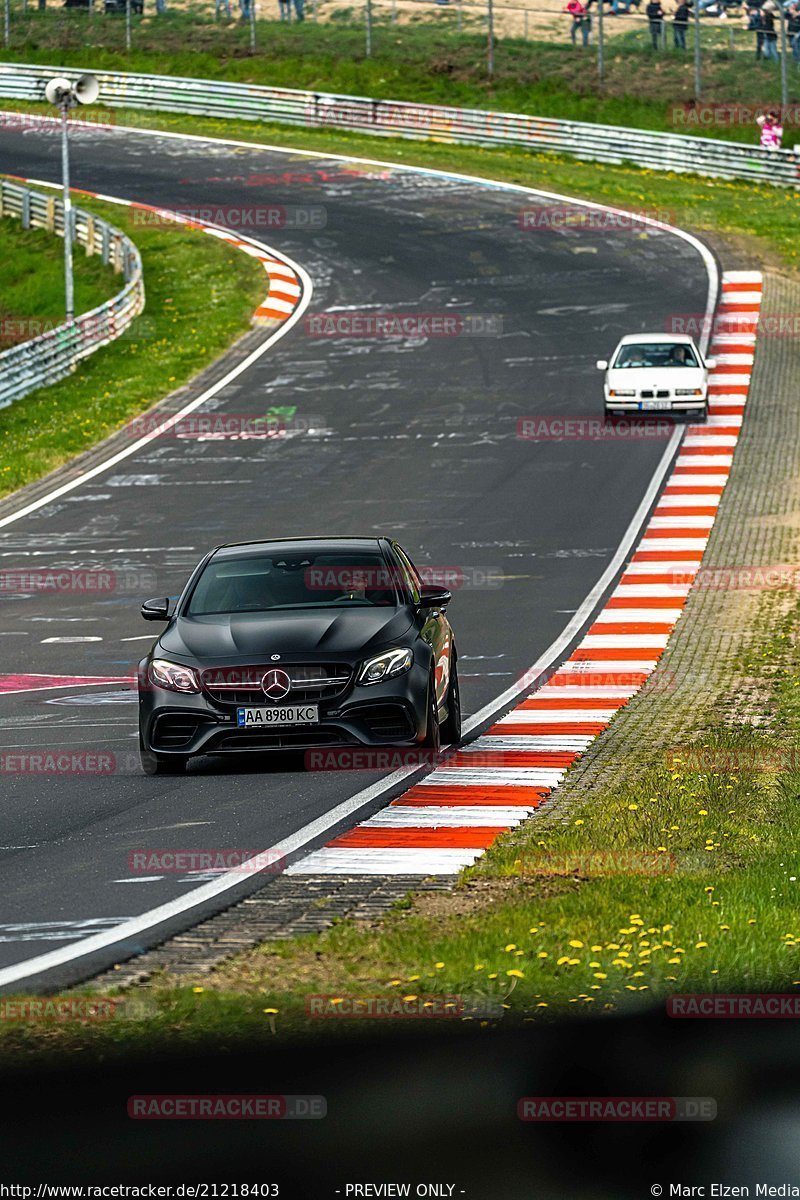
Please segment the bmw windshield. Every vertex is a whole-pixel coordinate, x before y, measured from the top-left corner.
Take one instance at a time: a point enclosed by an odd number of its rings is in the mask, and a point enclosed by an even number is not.
[[[630,343],[622,346],[613,365],[613,369],[627,369],[685,367],[696,368],[700,366],[692,346],[686,343],[654,342],[656,343]]]

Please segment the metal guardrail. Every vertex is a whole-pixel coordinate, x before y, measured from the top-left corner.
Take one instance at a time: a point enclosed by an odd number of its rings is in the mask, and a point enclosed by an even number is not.
[[[97,253],[125,277],[125,287],[110,300],[70,322],[57,326],[0,353],[0,409],[34,390],[62,379],[72,372],[79,361],[120,336],[144,309],[145,297],[141,257],[137,248],[120,230],[80,208],[73,208],[74,238],[91,253]],[[62,237],[64,232],[63,200],[53,195],[47,195],[2,179],[0,183],[0,216],[18,217],[24,227],[44,228]]]
[[[501,112],[457,108],[209,80],[115,72],[94,72],[99,80],[103,105],[325,128],[346,129],[366,134],[485,146],[519,146],[538,153],[549,152],[612,164],[630,164],[645,168],[753,181],[791,187],[800,187],[800,163],[789,149],[770,152],[755,146],[721,140]],[[43,101],[45,83],[56,74],[79,75],[83,69],[0,63],[0,98]]]

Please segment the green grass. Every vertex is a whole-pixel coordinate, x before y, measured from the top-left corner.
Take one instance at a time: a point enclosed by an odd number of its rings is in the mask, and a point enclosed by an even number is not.
[[[176,227],[139,224],[126,209],[81,198],[81,206],[101,215],[129,234],[143,255],[147,308],[126,334],[85,361],[69,379],[40,390],[0,411],[0,496],[33,481],[83,451],[182,384],[215,359],[248,329],[252,312],[266,294],[268,281],[259,262],[218,240],[199,232]],[[48,262],[45,273],[42,265],[42,295],[49,303],[56,298],[56,266]],[[76,253],[81,281],[87,270],[91,281],[100,259],[84,260],[80,251]],[[39,259],[28,264],[36,273],[27,285],[27,297],[34,298],[40,291]],[[94,303],[81,282],[77,308],[80,312]],[[123,285],[121,276],[113,276],[112,293]],[[64,253],[61,239],[53,239],[56,252]]]
[[[18,219],[7,217],[0,220],[0,351],[42,332],[65,320],[64,241],[46,230],[24,229]],[[124,285],[122,279],[97,256],[86,258],[81,249],[76,247],[74,258],[74,284],[76,313],[87,312],[111,297]]]
[[[250,82],[455,105],[483,107],[660,130],[674,129],[673,107],[694,96],[693,53],[666,52],[653,57],[644,23],[606,25],[630,30],[608,41],[605,83],[599,88],[593,48],[587,54],[567,44],[565,23],[562,41],[503,39],[497,46],[495,77],[489,81],[485,65],[485,35],[482,30],[457,34],[453,28],[454,13],[438,14],[437,25],[416,23],[394,26],[378,22],[372,58],[366,59],[361,21],[306,22],[301,26],[275,22],[260,23],[257,55],[250,56],[247,30],[238,23],[225,27],[177,12],[135,24],[133,52],[126,54],[122,21],[95,19],[90,27],[85,12],[14,13],[11,44],[2,54],[5,61],[23,61]],[[708,18],[702,25],[704,101],[767,105],[780,102],[780,75],[777,63],[755,62],[752,37],[734,20],[724,27]],[[757,143],[756,128],[749,122],[729,128],[711,126],[687,131]],[[789,61],[790,103],[800,100],[800,71]],[[736,27],[736,52],[728,48],[728,28]],[[787,128],[786,144],[792,144],[793,128]]]

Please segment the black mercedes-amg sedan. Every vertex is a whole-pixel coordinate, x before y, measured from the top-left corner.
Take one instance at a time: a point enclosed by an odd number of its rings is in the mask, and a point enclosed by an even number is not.
[[[452,631],[444,611],[452,596],[445,587],[424,583],[406,552],[387,537],[286,539],[223,545],[211,550],[195,569],[172,611],[168,599],[148,600],[141,609],[143,618],[168,624],[139,668],[140,746],[143,769],[149,774],[181,772],[192,756],[326,747],[423,746],[435,754],[442,741],[456,743],[462,734],[456,648]]]

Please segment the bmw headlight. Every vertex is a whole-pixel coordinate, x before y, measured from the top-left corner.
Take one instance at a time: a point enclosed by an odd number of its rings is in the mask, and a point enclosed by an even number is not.
[[[399,675],[410,669],[413,662],[413,651],[409,648],[393,648],[368,660],[363,663],[356,682],[362,685],[374,684]]]
[[[201,689],[197,672],[191,668],[172,663],[166,660],[156,659],[150,663],[148,675],[151,683],[163,689],[181,693],[199,693]]]
[[[634,397],[636,393],[634,389],[609,389],[609,396],[624,397]]]
[[[700,396],[703,394],[702,389],[694,388],[689,389],[685,388],[675,388],[675,396]]]

